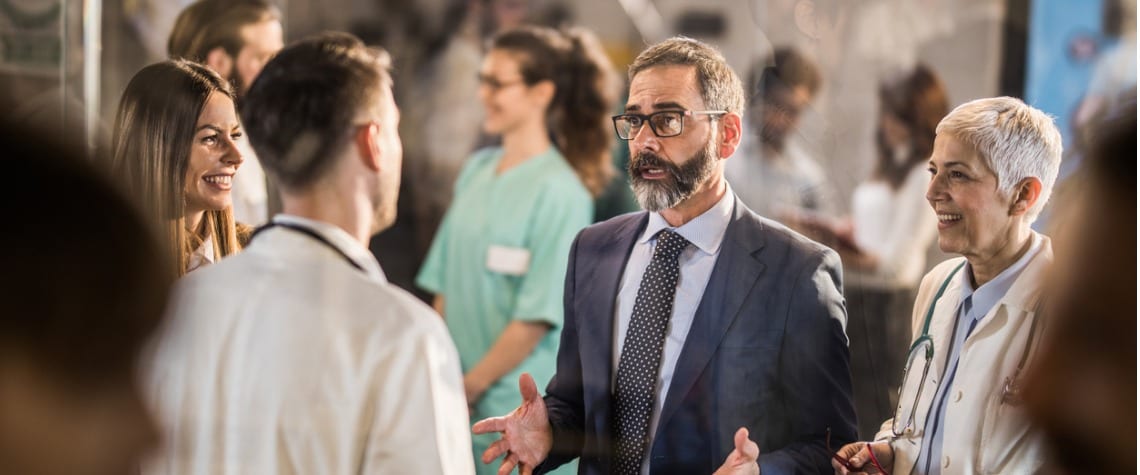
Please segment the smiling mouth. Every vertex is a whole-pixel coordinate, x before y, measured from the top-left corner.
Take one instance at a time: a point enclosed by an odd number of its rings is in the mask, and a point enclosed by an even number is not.
[[[203,177],[203,181],[222,189],[228,189],[232,184],[233,175],[212,175],[210,176]]]
[[[962,215],[958,214],[938,213],[937,216],[939,222],[948,224],[951,223],[956,222],[962,219]]]

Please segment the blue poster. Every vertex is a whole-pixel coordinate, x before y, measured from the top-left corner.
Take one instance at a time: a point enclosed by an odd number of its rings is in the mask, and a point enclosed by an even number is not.
[[[1030,11],[1025,92],[1024,101],[1054,116],[1062,133],[1066,149],[1071,144],[1073,135],[1072,124],[1073,115],[1088,87],[1096,57],[1110,46],[1102,33],[1102,11],[1105,0],[1031,0]]]

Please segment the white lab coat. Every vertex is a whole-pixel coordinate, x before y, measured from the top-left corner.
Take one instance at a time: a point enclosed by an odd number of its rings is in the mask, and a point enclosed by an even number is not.
[[[1010,289],[986,315],[966,340],[960,354],[959,367],[947,397],[941,465],[943,474],[1032,473],[1043,464],[1044,450],[1042,438],[1030,429],[1023,406],[1002,402],[1006,378],[1013,376],[1023,354],[1044,280],[1054,259],[1049,237],[1039,236],[1042,241],[1040,250],[1030,261]],[[917,429],[892,440],[892,418],[883,424],[875,440],[891,440],[894,456],[893,474],[921,473],[915,466],[921,451],[926,419],[937,390],[937,380],[942,376],[952,339],[961,291],[961,281],[955,275],[936,305],[928,332],[935,345],[934,356],[915,418]],[[965,258],[955,258],[939,264],[923,278],[914,309],[913,324],[915,339],[920,335],[929,305],[948,275]],[[918,385],[913,381],[903,388],[899,401],[912,401]],[[919,357],[914,370],[921,372],[923,358]]]
[[[179,282],[167,328],[163,332],[148,376],[146,389],[161,427],[163,447],[143,469],[144,474],[294,474],[403,473],[474,474],[468,418],[458,354],[440,317],[410,295],[387,282],[378,263],[365,248],[337,226],[280,215],[274,219],[298,223],[313,229],[365,270],[361,272],[330,247],[298,231],[277,227],[259,234],[245,251],[188,275]]]

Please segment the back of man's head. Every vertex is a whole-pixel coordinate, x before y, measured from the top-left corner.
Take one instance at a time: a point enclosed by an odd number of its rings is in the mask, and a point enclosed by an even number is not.
[[[268,63],[251,87],[242,110],[242,120],[251,144],[263,167],[276,178],[285,191],[303,191],[327,175],[351,142],[355,126],[382,117],[390,117],[384,109],[390,102],[381,100],[390,94],[389,56],[382,50],[368,47],[351,34],[329,33],[304,39],[287,47]]]
[[[811,59],[794,49],[785,47],[776,49],[771,56],[763,59],[754,64],[750,75],[749,82],[752,89],[751,96],[754,101],[768,99],[777,91],[790,91],[800,88],[805,89],[811,97],[815,96],[821,87],[822,77],[819,68]]]
[[[241,34],[242,27],[260,22],[280,19],[280,11],[267,0],[199,0],[186,8],[179,15],[169,38],[167,47],[169,56],[204,63],[210,51],[221,46],[231,57],[237,57],[244,44]],[[225,70],[220,74],[229,74]]]

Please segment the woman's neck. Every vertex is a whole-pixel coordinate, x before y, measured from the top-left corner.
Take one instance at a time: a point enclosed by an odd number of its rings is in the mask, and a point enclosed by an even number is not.
[[[547,134],[545,121],[527,121],[517,129],[504,134],[502,144],[504,152],[496,171],[498,173],[504,172],[546,151],[552,145]]]
[[[1010,267],[1028,252],[1032,245],[1032,231],[1026,226],[1018,226],[1008,241],[997,252],[985,259],[973,259],[979,262],[969,262],[975,289],[991,281],[1006,269]]]
[[[194,212],[189,212],[184,215],[184,224],[187,232],[191,234],[196,234],[201,229],[201,225],[204,217],[204,211],[192,211]]]

